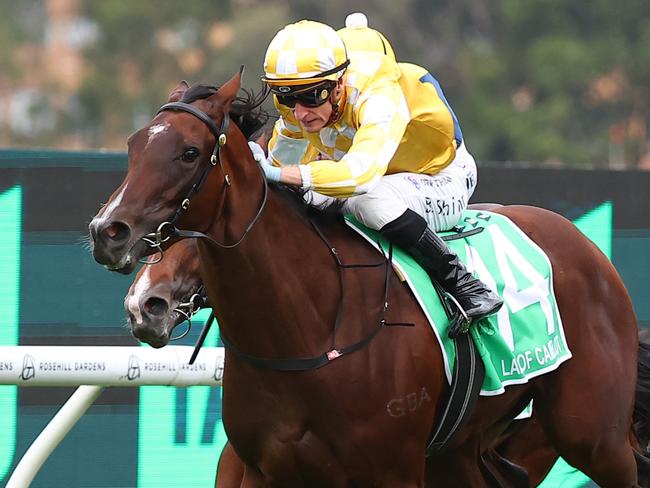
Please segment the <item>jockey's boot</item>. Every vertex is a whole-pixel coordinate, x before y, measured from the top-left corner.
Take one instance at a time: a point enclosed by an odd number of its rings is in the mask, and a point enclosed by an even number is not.
[[[429,228],[423,217],[408,208],[405,213],[382,228],[379,232],[393,243],[410,253],[415,259],[444,290],[453,296],[468,317],[475,320],[497,312],[503,303],[500,297],[492,291],[481,281],[473,276],[460,261],[458,257],[436,233]]]

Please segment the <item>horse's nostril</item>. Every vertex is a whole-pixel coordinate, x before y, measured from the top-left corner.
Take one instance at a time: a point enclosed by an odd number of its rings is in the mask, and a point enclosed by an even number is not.
[[[149,297],[145,302],[143,307],[145,312],[150,315],[159,316],[166,314],[168,310],[168,306],[167,302],[163,299],[158,297]]]
[[[103,233],[105,237],[112,241],[117,242],[123,241],[127,239],[130,235],[130,231],[129,227],[125,223],[119,222],[113,222],[104,228]]]

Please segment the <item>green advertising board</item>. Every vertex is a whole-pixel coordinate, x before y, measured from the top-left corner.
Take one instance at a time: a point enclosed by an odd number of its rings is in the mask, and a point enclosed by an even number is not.
[[[4,318],[2,327],[0,327],[0,345],[17,345],[19,336],[20,262],[22,207],[22,192],[20,186],[15,186],[0,195],[0,258],[0,315]],[[5,386],[0,388],[0,479],[4,479],[12,466],[15,453],[15,442],[17,423],[17,386]],[[0,356],[0,368],[5,367]]]
[[[215,477],[218,457],[227,439],[222,424],[220,410],[220,389],[201,386],[185,388],[173,388],[161,386],[140,387],[138,445],[137,488],[171,488],[183,486],[213,486]],[[206,338],[205,346],[218,346],[218,329],[214,326]],[[193,321],[197,327],[206,320],[209,312],[205,310],[200,312]]]

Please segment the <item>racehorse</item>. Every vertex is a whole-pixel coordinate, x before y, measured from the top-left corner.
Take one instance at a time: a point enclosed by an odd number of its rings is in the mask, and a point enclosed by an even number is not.
[[[198,304],[205,307],[202,297],[203,286],[199,273],[199,258],[196,243],[192,238],[177,242],[167,250],[164,260],[143,267],[136,276],[125,299],[125,308],[133,335],[155,347],[161,347],[168,342],[174,328],[184,321],[190,319]],[[495,448],[503,457],[526,470],[531,486],[536,486],[544,480],[558,458],[558,453],[549,442],[534,413],[532,418],[513,422]],[[216,488],[231,488],[240,486],[244,471],[244,464],[227,442],[219,459]],[[643,331],[638,334],[643,354],[639,355],[639,375],[647,377],[650,373],[650,331]],[[650,438],[647,428],[648,410],[639,413],[635,408],[635,434],[641,445],[647,446]],[[494,209],[493,205],[480,204],[469,206],[475,209]],[[636,392],[640,396],[650,394],[649,389]],[[638,406],[649,405],[646,397]],[[640,382],[641,387],[650,383]],[[644,425],[647,431],[642,431]]]
[[[423,486],[426,478],[445,486],[489,486],[479,458],[520,409],[533,398],[539,419],[551,443],[564,458],[605,488],[638,486],[637,463],[641,472],[648,468],[634,448],[631,427],[635,396],[638,343],[635,314],[623,283],[608,259],[567,220],[547,210],[524,206],[506,206],[495,211],[506,216],[546,252],[554,270],[554,289],[573,358],[554,371],[523,384],[509,386],[502,395],[480,398],[474,415],[456,434],[446,451],[425,461],[424,450],[449,391],[440,354],[423,313],[405,286],[385,286],[384,272],[377,268],[346,268],[344,280],[338,263],[374,263],[378,255],[337,218],[323,216],[317,220],[320,234],[293,193],[275,186],[269,188],[237,125],[228,123],[227,115],[241,85],[238,74],[218,90],[200,98],[182,82],[171,94],[169,101],[150,123],[129,138],[129,167],[124,180],[90,224],[94,258],[113,271],[132,272],[137,260],[170,244],[171,228],[198,229],[210,237],[198,242],[202,276],[211,305],[217,310],[223,339],[228,338],[224,379],[223,420],[229,440],[247,467],[242,486],[388,486],[396,488]],[[387,414],[387,403],[421,391],[419,403],[399,417]],[[314,364],[324,367],[291,372],[276,371],[277,365]],[[359,344],[366,345],[349,354],[342,346]],[[387,327],[386,323],[413,323],[414,327]]]
[[[205,306],[202,297],[203,286],[199,272],[199,258],[196,243],[193,239],[185,239],[174,244],[165,252],[165,259],[141,268],[130,287],[124,302],[129,325],[135,337],[155,347],[161,347],[169,343],[173,330],[185,320],[190,320],[198,305]],[[535,420],[525,421],[516,422],[515,433],[509,432],[502,442],[505,457],[523,467],[527,471],[531,485],[536,486],[546,475],[557,458],[557,453],[548,442],[539,424]],[[219,459],[216,482],[216,488],[238,488],[241,484],[244,472],[244,464],[228,442],[224,447]],[[518,438],[514,440],[509,438],[514,434]]]

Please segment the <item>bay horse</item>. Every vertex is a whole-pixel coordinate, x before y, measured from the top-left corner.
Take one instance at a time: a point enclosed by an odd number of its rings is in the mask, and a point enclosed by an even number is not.
[[[143,266],[134,279],[124,300],[128,323],[134,336],[154,347],[162,347],[168,343],[175,328],[192,315],[197,298],[201,296],[203,287],[199,271],[200,264],[196,240],[184,239],[167,248],[164,260]],[[498,449],[505,457],[526,470],[532,487],[539,484],[552,467],[558,456],[556,452],[548,442],[539,423],[533,419],[515,422],[517,428],[510,429],[499,443]],[[215,488],[238,488],[241,484],[245,469],[244,463],[237,455],[230,443],[226,443],[219,458]],[[200,302],[204,306],[209,304]]]
[[[346,268],[344,280],[337,263],[376,263],[378,255],[337,218],[318,218],[319,234],[296,196],[280,187],[268,186],[237,124],[228,124],[228,113],[240,87],[240,72],[216,91],[195,99],[196,91],[182,82],[151,122],[128,138],[128,174],[89,226],[95,260],[113,271],[130,272],[141,258],[169,245],[172,227],[198,230],[210,236],[198,242],[202,276],[209,300],[217,312],[223,339],[228,338],[224,379],[223,422],[233,447],[246,466],[242,486],[374,486],[399,488],[423,486],[431,480],[439,486],[490,486],[480,457],[522,407],[533,398],[541,424],[552,445],[567,460],[603,487],[638,487],[637,468],[644,473],[647,465],[636,451],[631,428],[635,396],[638,343],[635,314],[624,284],[609,261],[571,222],[549,211],[525,206],[506,206],[495,211],[508,217],[548,255],[554,271],[553,283],[572,358],[556,370],[523,384],[509,386],[502,395],[480,398],[475,412],[443,452],[425,461],[424,451],[449,391],[438,346],[420,308],[405,286],[389,286],[386,296],[390,307],[385,311],[384,273],[378,268]],[[386,404],[424,390],[422,401],[403,415],[390,416]],[[263,367],[275,364],[307,364],[297,359],[326,359],[321,368],[289,372]],[[371,336],[376,333],[368,345],[351,354],[331,354]],[[389,321],[416,324],[409,328],[381,326]]]
[[[137,274],[125,298],[125,308],[132,333],[140,340],[157,348],[167,344],[174,328],[190,317],[197,300],[202,294],[203,287],[199,271],[200,264],[196,240],[186,239],[176,243],[166,251],[164,260],[144,266]],[[558,459],[558,453],[549,442],[534,412],[532,418],[514,421],[495,446],[497,452],[510,461],[526,470],[531,486],[536,486],[544,480]],[[240,487],[244,472],[244,464],[227,442],[219,459],[216,483],[216,488]],[[649,408],[650,383],[648,379],[638,382],[637,399],[634,416],[636,437],[647,452],[650,437],[648,430]],[[639,333],[640,347],[638,374],[641,379],[650,377],[650,331],[644,330]],[[474,204],[469,207],[473,209],[493,210],[495,205]],[[209,304],[201,302],[202,307]]]

